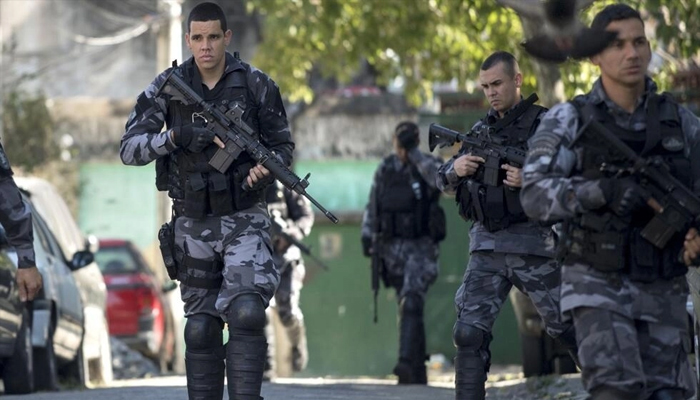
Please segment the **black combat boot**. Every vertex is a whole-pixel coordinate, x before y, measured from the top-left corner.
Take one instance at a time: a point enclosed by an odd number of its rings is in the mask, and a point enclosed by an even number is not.
[[[267,342],[264,335],[258,335],[230,335],[226,353],[226,372],[228,383],[228,392],[230,400],[260,400],[264,399],[260,396],[267,351]]]
[[[399,354],[399,360],[393,371],[397,375],[399,384],[423,384],[427,383],[427,378],[425,366],[425,336],[422,316],[423,312],[423,300],[418,296],[410,295],[401,300],[400,311]]]
[[[184,333],[184,337],[186,346],[185,361],[188,394],[189,400],[219,400],[223,398],[225,359],[225,350],[222,344],[222,336],[223,320],[206,314],[195,314],[187,318]]]
[[[481,354],[476,350],[458,347],[456,355],[454,359],[455,371],[455,378],[456,400],[483,400],[485,397],[485,384],[487,377],[487,366]]]
[[[224,362],[224,351],[223,346],[214,353],[194,353],[186,350],[185,361],[188,395],[189,400],[220,400],[223,398],[225,365]]]

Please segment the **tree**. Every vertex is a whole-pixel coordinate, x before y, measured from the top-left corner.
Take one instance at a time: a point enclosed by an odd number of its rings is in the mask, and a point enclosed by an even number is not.
[[[500,7],[494,0],[259,0],[248,7],[264,16],[263,43],[256,55],[255,64],[272,75],[291,100],[310,101],[313,95],[307,79],[312,69],[319,68],[324,75],[347,81],[357,69],[361,60],[366,59],[376,71],[379,85],[386,85],[398,75],[404,79],[406,96],[413,104],[419,104],[432,97],[432,83],[456,80],[460,89],[473,90],[467,83],[476,78],[481,61],[496,49],[507,49],[515,54],[524,70],[534,72],[525,76],[524,92],[532,92],[537,84],[544,104],[551,104],[558,99],[586,90],[597,73],[588,62],[572,62],[559,66],[533,63],[518,45],[524,37],[523,27],[528,37],[541,29],[541,23],[521,19],[511,10]],[[633,7],[644,3],[646,16],[655,29],[656,39],[651,45],[662,47],[672,58],[685,59],[698,54],[700,46],[700,3],[696,0],[635,0],[630,2]],[[659,76],[663,88],[667,86],[670,72],[679,65],[668,62]],[[613,1],[598,1],[583,17],[590,19],[599,9]],[[557,86],[564,88],[557,93]]]

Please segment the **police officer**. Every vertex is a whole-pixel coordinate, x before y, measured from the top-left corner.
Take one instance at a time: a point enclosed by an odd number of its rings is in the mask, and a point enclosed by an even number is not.
[[[128,165],[145,165],[157,159],[157,185],[173,199],[175,256],[180,264],[174,275],[181,282],[181,294],[187,319],[185,330],[187,386],[190,399],[221,399],[223,395],[224,373],[226,369],[229,398],[239,400],[259,399],[267,344],[264,334],[265,310],[279,282],[279,272],[273,261],[269,234],[270,222],[264,200],[264,186],[272,181],[270,173],[264,166],[257,164],[243,152],[223,174],[207,165],[215,151],[224,145],[213,132],[203,127],[198,116],[199,106],[187,106],[165,95],[154,97],[171,68],[159,75],[140,96],[128,120],[121,144],[121,160]],[[210,104],[224,108],[243,107],[243,119],[284,164],[290,165],[294,146],[278,87],[267,75],[225,51],[233,33],[228,29],[224,13],[218,5],[206,2],[195,6],[189,15],[185,40],[193,55],[174,71]],[[224,323],[228,324],[229,340],[226,346],[221,343]],[[251,190],[242,190],[244,181]],[[160,132],[165,123],[167,130]]]
[[[458,351],[455,358],[456,378],[456,400],[484,399],[485,393],[485,382],[490,363],[489,345],[492,338],[492,326],[513,285],[529,296],[545,324],[548,335],[559,339],[569,350],[575,347],[573,329],[560,321],[558,304],[559,294],[559,270],[554,259],[551,229],[529,220],[522,210],[518,197],[521,184],[521,169],[506,163],[502,164],[501,181],[495,186],[484,184],[481,164],[485,162],[484,158],[470,154],[470,148],[465,144],[455,156],[439,169],[437,185],[447,194],[455,193],[460,213],[467,221],[474,221],[470,233],[470,259],[462,283],[455,296],[455,303],[458,314],[452,335]],[[473,127],[473,131],[482,131],[506,145],[525,149],[527,140],[534,132],[546,109],[521,99],[520,88],[523,79],[517,62],[511,54],[504,51],[497,51],[488,57],[481,66],[479,80],[485,95],[491,106],[486,116]]]
[[[440,193],[435,186],[435,179],[441,160],[419,151],[419,128],[414,122],[402,122],[396,127],[393,141],[395,153],[385,158],[379,166],[375,174],[370,196],[370,200],[363,217],[361,237],[365,256],[370,256],[373,251],[372,240],[373,227],[378,227],[382,238],[380,256],[383,262],[383,278],[385,285],[393,287],[398,295],[400,324],[399,359],[394,369],[399,384],[427,384],[427,377],[425,365],[426,358],[425,329],[423,320],[425,296],[429,287],[435,280],[438,274],[438,242],[445,237],[444,214],[438,204]]]
[[[272,222],[273,259],[280,272],[280,282],[274,297],[274,303],[277,314],[284,328],[291,347],[292,369],[297,372],[305,369],[308,361],[307,345],[303,313],[299,305],[305,270],[300,249],[289,241],[300,241],[310,233],[314,222],[314,216],[310,201],[306,197],[286,188],[278,183],[269,186],[266,192],[266,197],[268,208]],[[267,354],[274,369],[274,349],[270,349]]]
[[[561,244],[563,256],[561,308],[565,317],[572,318],[576,329],[583,384],[593,399],[637,399],[668,400],[689,398],[695,391],[687,356],[690,345],[685,307],[688,291],[685,275],[687,267],[700,252],[700,239],[695,228],[671,238],[663,250],[641,237],[640,231],[654,214],[646,204],[645,196],[633,177],[611,177],[603,172],[621,165],[619,156],[580,131],[584,121],[594,119],[644,157],[661,157],[669,164],[671,174],[698,193],[700,176],[700,120],[666,94],[656,94],[657,86],[646,74],[651,57],[650,45],[645,35],[644,23],[637,11],[624,4],[614,4],[606,7],[594,17],[592,28],[618,32],[616,41],[590,60],[600,69],[600,76],[589,93],[554,107],[543,119],[531,143],[524,171],[522,203],[528,215],[543,221],[565,220]]]
[[[0,143],[0,223],[4,229],[10,246],[14,247],[18,256],[18,269],[16,273],[20,302],[32,301],[42,286],[42,277],[35,264],[35,255],[33,247],[33,231],[32,218],[29,207],[23,202],[19,190],[12,177],[13,173],[9,161],[3,148]]]

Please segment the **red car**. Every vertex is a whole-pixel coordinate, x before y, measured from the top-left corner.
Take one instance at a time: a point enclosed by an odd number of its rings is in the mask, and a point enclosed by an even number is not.
[[[178,372],[181,352],[178,351],[179,335],[175,327],[179,326],[168,299],[167,293],[177,287],[174,281],[161,282],[157,277],[145,260],[138,248],[131,241],[119,239],[99,239],[99,249],[95,255],[96,260],[104,277],[107,288],[107,315],[110,334],[126,343],[130,347],[140,352],[158,364],[163,372],[171,370]]]

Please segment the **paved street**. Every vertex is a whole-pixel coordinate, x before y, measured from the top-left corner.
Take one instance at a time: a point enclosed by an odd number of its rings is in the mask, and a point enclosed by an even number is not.
[[[452,388],[415,386],[417,387],[396,386],[391,380],[328,380],[320,379],[285,379],[275,383],[264,383],[262,396],[267,400],[348,400],[352,399],[421,400],[454,400],[454,392]],[[185,378],[180,376],[123,381],[115,381],[114,387],[79,391],[64,391],[56,393],[38,393],[20,396],[2,396],[7,400],[138,400],[144,399],[153,400],[187,400]],[[224,399],[229,399],[225,394]]]
[[[336,379],[314,378],[294,379],[290,378],[264,384],[262,394],[266,400],[445,400],[454,400],[454,383],[449,381],[435,381],[429,386],[397,386],[393,380],[366,379]],[[7,400],[149,400],[187,400],[184,375],[144,379],[115,381],[113,387],[79,391],[63,391],[55,393],[38,393],[21,396],[2,396]],[[553,399],[582,400],[587,397],[581,389],[579,375],[569,375],[564,377],[553,376],[527,380],[520,378],[505,379],[488,383],[487,400],[530,400]],[[225,394],[224,399],[229,399]]]

